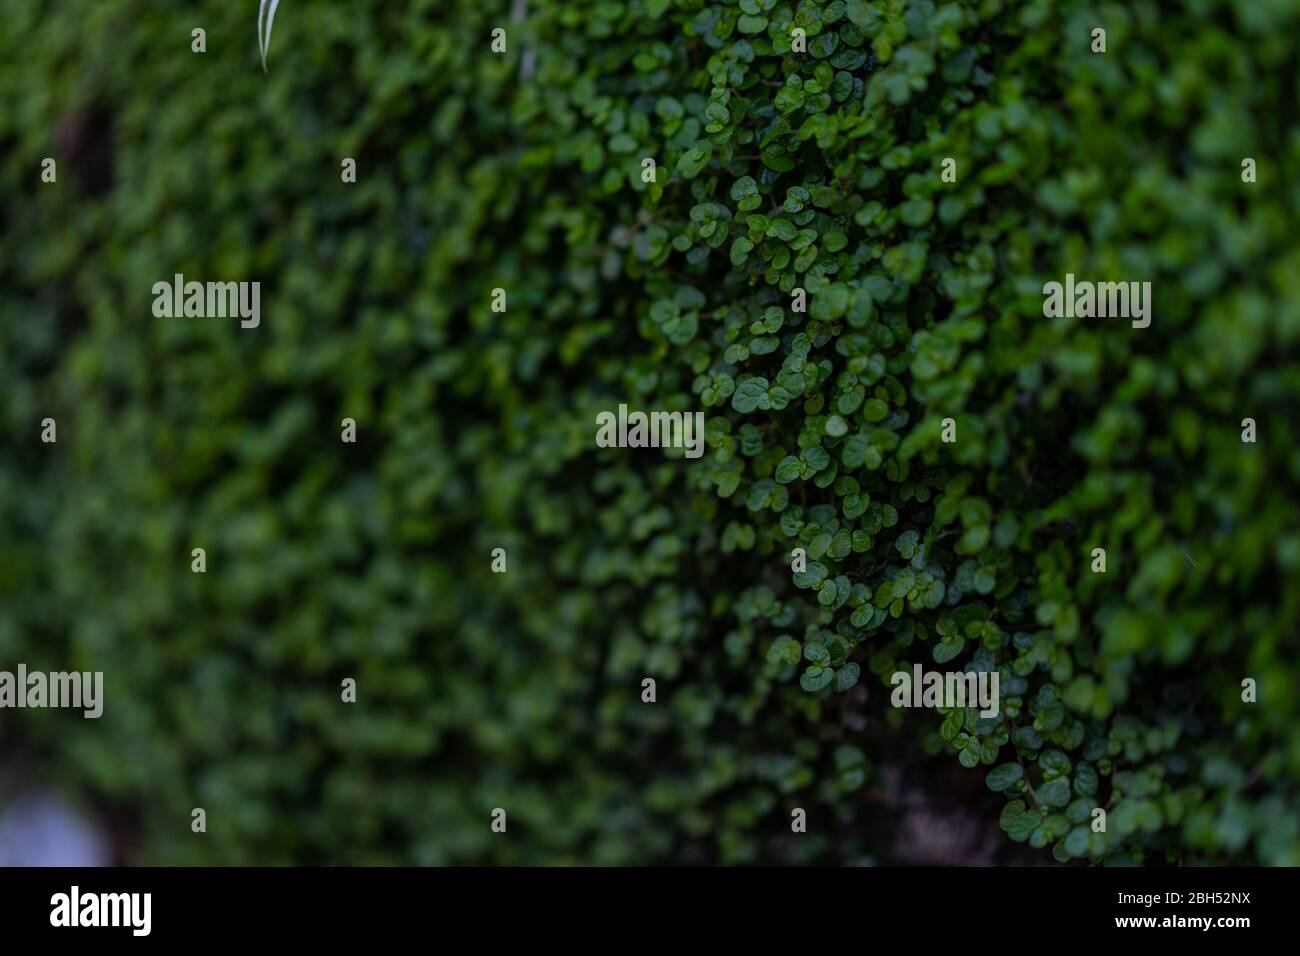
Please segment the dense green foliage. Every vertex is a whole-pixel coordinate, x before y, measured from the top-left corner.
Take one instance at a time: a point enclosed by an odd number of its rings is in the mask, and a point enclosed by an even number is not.
[[[1002,829],[1060,859],[1300,864],[1300,734],[1296,730],[1300,448],[1289,428],[1300,390],[1300,252],[1292,241],[1300,203],[1295,4],[1254,0],[1191,5],[1030,2],[562,2],[494,3],[280,4],[269,75],[261,72],[251,2],[150,10],[119,0],[68,9],[16,0],[0,33],[1,175],[0,320],[0,664],[105,670],[109,697],[99,722],[51,711],[4,714],[0,746],[140,827],[137,862],[448,862],[853,861],[877,851],[880,828],[863,796],[876,756],[848,717],[865,713],[979,774],[1007,797]],[[1001,670],[1001,717],[890,709],[888,674],[913,664]],[[636,408],[708,409],[708,455],[594,448],[595,413],[625,401]],[[150,287],[178,271],[193,279],[262,279],[263,325],[152,317]],[[1069,272],[1097,280],[1152,280],[1153,323],[1042,317],[1042,284]],[[58,185],[39,183],[42,157],[59,157]],[[495,806],[510,812],[508,838],[488,830]],[[188,832],[192,806],[208,810],[208,835]],[[809,833],[790,834],[790,808],[808,809]],[[358,704],[339,703],[340,679],[357,677]],[[58,445],[38,442],[43,417],[58,419]],[[359,444],[339,442],[341,418],[358,420]],[[357,157],[359,183],[339,182],[343,156]],[[507,55],[488,52],[495,26],[509,29]],[[508,549],[509,573],[489,572],[492,548]],[[659,703],[640,702],[642,677],[658,679]],[[190,574],[190,548],[203,546],[209,572]],[[1087,828],[1096,806],[1109,808],[1105,835]],[[193,27],[207,29],[208,53],[189,52]],[[1094,26],[1108,30],[1107,53],[1089,51]],[[793,547],[807,549],[808,571],[790,574]],[[1258,160],[1259,182],[1241,182],[1244,156]],[[1258,680],[1259,702],[1241,702],[1244,677]],[[1089,571],[1094,547],[1108,552],[1107,573]],[[1240,441],[1244,417],[1258,422],[1259,442]]]

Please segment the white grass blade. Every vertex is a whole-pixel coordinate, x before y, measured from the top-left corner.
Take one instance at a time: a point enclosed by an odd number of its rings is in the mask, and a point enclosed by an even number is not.
[[[266,71],[266,56],[264,40],[264,18],[267,0],[260,0],[260,4],[257,23],[258,37],[258,48],[263,62],[264,72]]]
[[[260,0],[258,19],[258,41],[264,72],[267,72],[267,57],[271,40],[274,18],[280,0]]]
[[[267,17],[266,30],[266,52],[269,52],[273,23],[278,6],[279,0],[270,0],[269,12]]]

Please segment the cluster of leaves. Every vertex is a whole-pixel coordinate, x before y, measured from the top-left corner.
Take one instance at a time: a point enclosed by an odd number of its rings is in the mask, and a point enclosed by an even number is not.
[[[1295,130],[1279,124],[1294,89],[1294,57],[1268,35],[1295,18],[1282,8],[1221,4],[1223,18],[1184,17],[1174,29],[1157,3],[1093,13],[1070,4],[804,3],[794,6],[752,0],[738,19],[709,4],[686,25],[711,51],[694,84],[709,99],[700,140],[679,151],[675,178],[647,200],[681,257],[653,257],[652,296],[701,292],[699,332],[665,337],[694,372],[698,400],[717,410],[709,482],[754,525],[753,547],[779,560],[801,546],[812,563],[792,580],[823,608],[802,634],[774,639],[769,655],[816,694],[851,689],[865,669],[884,678],[916,661],[1001,673],[1002,715],[981,720],[973,708],[945,714],[928,743],[988,772],[988,788],[1011,797],[1000,823],[1012,838],[1051,849],[1056,859],[1300,861],[1294,686],[1297,606],[1282,586],[1300,562],[1295,486],[1300,467],[1286,409],[1297,397],[1294,223],[1298,197],[1282,173],[1298,154]],[[1154,281],[1156,324],[1142,331],[1111,320],[1042,319],[1042,282],[1064,276]],[[1093,55],[1086,40],[1095,25],[1108,27],[1111,53]],[[1258,183],[1241,182],[1242,156],[1264,168]],[[1245,416],[1266,436],[1255,446],[1240,441]],[[807,56],[790,52],[794,26],[809,35]],[[1110,811],[1106,833],[1090,830],[1094,807]],[[1258,682],[1259,703],[1242,702],[1243,678]],[[1095,547],[1109,556],[1104,575],[1089,568]],[[941,442],[941,421],[955,421],[957,443]],[[790,308],[800,289],[812,299],[806,315]],[[945,158],[956,159],[956,184],[939,175]]]
[[[25,713],[6,750],[129,814],[142,830],[138,858],[158,862],[855,860],[876,849],[862,790],[874,760],[840,716],[873,710],[927,751],[947,753],[1007,797],[1001,828],[1060,860],[1300,863],[1297,598],[1282,585],[1300,567],[1299,451],[1288,422],[1300,384],[1296,191],[1283,172],[1300,161],[1300,138],[1284,121],[1294,94],[1294,13],[1286,3],[1218,2],[1194,14],[1153,3],[703,0],[533,1],[519,21],[501,3],[304,8],[280,23],[274,72],[252,70],[245,11],[202,5],[210,53],[196,58],[184,46],[195,10],[141,13],[115,0],[78,19],[20,0],[0,49],[33,65],[0,79],[5,219],[32,225],[0,240],[4,453],[0,463],[0,660],[106,670],[110,699],[99,723]],[[595,413],[624,400],[635,407],[709,410],[705,459],[593,447]],[[263,326],[149,320],[147,290],[176,271],[193,278],[263,279]],[[1001,673],[1001,714],[890,710],[887,677],[916,663]],[[1041,317],[1041,283],[1070,271],[1086,279],[1154,281],[1153,325]],[[210,840],[179,839],[196,805],[208,809]],[[44,155],[63,155],[57,189],[35,182]],[[490,835],[491,807],[510,810],[511,840]],[[57,447],[34,441],[46,414],[60,421]],[[789,835],[789,807],[809,809],[810,833]],[[341,677],[357,677],[361,704],[338,703]],[[510,27],[508,55],[487,52],[491,29]],[[188,573],[189,548],[208,548],[209,573]],[[360,444],[338,443],[341,417],[359,421]],[[358,158],[359,183],[339,183],[340,157]],[[640,703],[641,677],[658,679],[660,704]],[[1240,182],[1240,157],[1259,160],[1259,183]],[[508,574],[488,572],[492,547],[509,551]],[[1245,416],[1259,422],[1259,444],[1239,441]],[[1088,51],[1097,25],[1108,29],[1108,54]],[[1259,704],[1241,702],[1242,678],[1258,680]],[[1110,812],[1105,834],[1088,827],[1094,806]],[[1094,547],[1108,552],[1107,573],[1089,572]],[[490,312],[495,287],[508,290],[508,312]]]

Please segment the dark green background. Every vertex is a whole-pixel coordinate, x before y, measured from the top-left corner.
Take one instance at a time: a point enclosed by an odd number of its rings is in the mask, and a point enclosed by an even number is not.
[[[445,2],[280,4],[265,75],[256,45],[256,3],[8,2],[0,33],[0,666],[105,671],[108,697],[99,722],[56,710],[0,714],[0,804],[38,782],[66,794],[111,829],[120,860],[167,863],[516,863],[1042,861],[1300,863],[1297,674],[1300,270],[1297,3],[853,2]],[[886,677],[912,663],[1003,668],[1006,723],[890,709]],[[594,414],[619,404],[710,413],[710,453],[695,463],[651,450],[595,449]],[[1041,283],[1070,271],[1085,279],[1155,283],[1154,323],[1043,319]],[[261,280],[263,321],[153,318],[151,285],[178,272],[193,280]],[[995,842],[991,851],[924,845],[936,814]],[[1108,835],[1093,840],[1084,822],[1092,805],[1109,807]],[[814,568],[791,580],[789,550],[805,546]],[[509,810],[508,835],[489,832],[492,807]],[[1087,570],[1095,546],[1108,548],[1107,576]],[[489,573],[492,548],[508,549],[509,573]],[[791,808],[808,810],[809,833],[790,834]],[[809,292],[808,315],[788,310],[793,286]],[[958,421],[957,445],[938,442],[941,418]],[[658,679],[659,703],[640,703],[642,677]],[[339,442],[341,418],[357,419],[359,443]],[[358,704],[339,702],[342,678],[358,679]],[[506,56],[488,50],[496,26],[510,30]],[[808,53],[790,54],[790,27],[807,31]],[[340,183],[342,157],[357,158],[359,182]],[[58,419],[58,444],[38,441],[44,417]],[[43,157],[58,159],[58,184],[40,183]],[[1240,702],[1244,676],[1259,680],[1259,703]],[[1107,53],[1089,52],[1092,27],[1108,29]],[[1241,157],[1258,160],[1258,183],[1241,183]],[[1240,443],[1242,418],[1258,421],[1258,444]],[[208,833],[189,832],[194,806],[207,809]],[[945,156],[958,159],[958,184],[939,180]],[[202,546],[209,572],[190,573],[190,548]],[[508,312],[489,311],[494,287],[508,290]],[[190,52],[190,30],[202,26],[208,53]],[[657,159],[657,183],[640,181],[645,156]]]

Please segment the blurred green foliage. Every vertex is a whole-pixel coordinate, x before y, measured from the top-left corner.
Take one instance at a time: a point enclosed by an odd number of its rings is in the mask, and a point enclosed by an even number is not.
[[[139,828],[136,863],[856,861],[873,851],[881,827],[862,796],[876,758],[846,717],[870,709],[929,751],[950,754],[1007,797],[1002,829],[1060,859],[1300,864],[1298,606],[1300,446],[1290,431],[1300,385],[1300,265],[1295,2],[850,2],[676,1],[281,5],[269,75],[261,73],[252,5],[13,4],[0,33],[1,211],[0,662],[106,671],[105,716],[6,712],[0,742],[51,778],[123,813]],[[709,453],[700,460],[594,446],[594,415],[623,401],[640,408],[709,409]],[[887,676],[912,664],[1001,670],[1002,716],[890,710]],[[178,271],[193,279],[261,279],[263,324],[152,318],[150,287]],[[1042,318],[1042,284],[1069,271],[1087,279],[1154,282],[1154,323]],[[495,806],[510,812],[509,838],[488,830]],[[39,182],[42,157],[59,158],[58,185]],[[208,835],[189,834],[191,807],[208,810]],[[38,442],[43,417],[59,420],[58,445]],[[658,679],[659,704],[640,703],[642,677]],[[359,703],[340,704],[339,681],[356,677]],[[789,833],[794,806],[809,810],[809,833]],[[358,420],[358,444],[339,442],[341,418]],[[492,548],[508,549],[509,573],[489,572]],[[1093,27],[1108,29],[1108,53],[1088,51]],[[508,28],[507,55],[488,52],[496,26]],[[190,548],[202,546],[209,573],[189,573]],[[1087,827],[1094,806],[1110,813],[1105,835]],[[358,159],[358,184],[339,182],[346,156]],[[1242,418],[1258,421],[1258,444],[1240,442]],[[1242,157],[1258,160],[1259,182],[1241,182]],[[1242,678],[1258,680],[1259,703],[1241,702]],[[807,549],[808,571],[790,574],[793,547]],[[1089,571],[1093,547],[1107,549],[1106,574]],[[207,29],[207,54],[189,49],[195,26]],[[495,287],[508,290],[506,314],[488,308]],[[956,420],[957,443],[940,441],[941,419]]]

